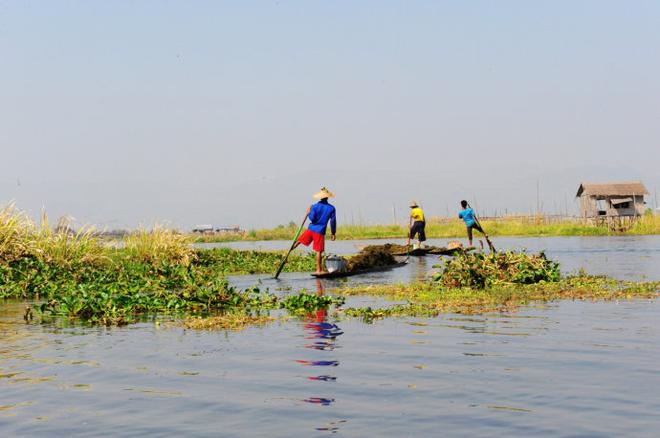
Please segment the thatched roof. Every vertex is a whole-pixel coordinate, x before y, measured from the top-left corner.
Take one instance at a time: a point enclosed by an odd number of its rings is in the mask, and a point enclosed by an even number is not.
[[[628,182],[606,183],[581,183],[577,192],[576,197],[579,197],[583,195],[596,196],[615,196],[619,197],[624,196],[639,196],[649,194],[648,191],[641,181],[630,181]]]

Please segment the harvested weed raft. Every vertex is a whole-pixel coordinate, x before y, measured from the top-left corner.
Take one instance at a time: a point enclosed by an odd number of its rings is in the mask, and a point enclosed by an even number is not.
[[[381,246],[395,256],[415,256],[438,255],[453,255],[465,251],[465,249],[461,247],[453,247],[455,248],[431,246],[419,248],[414,248],[410,246],[394,244],[386,244]]]
[[[523,253],[508,252],[487,255],[482,253],[466,253],[445,262],[442,271],[434,276],[434,280],[449,288],[458,287],[483,288],[506,284],[532,284],[559,281],[560,275],[559,264],[548,259],[543,252],[531,255]]]
[[[374,245],[366,247],[356,255],[345,259],[345,269],[332,272],[326,272],[312,275],[319,278],[333,278],[344,277],[387,270],[404,265],[407,263],[398,261],[392,254],[387,245]]]

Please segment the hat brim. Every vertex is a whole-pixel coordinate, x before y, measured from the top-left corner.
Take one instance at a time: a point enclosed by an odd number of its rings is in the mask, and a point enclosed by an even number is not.
[[[313,195],[313,198],[318,199],[330,198],[335,196],[332,192],[326,191],[322,191]]]

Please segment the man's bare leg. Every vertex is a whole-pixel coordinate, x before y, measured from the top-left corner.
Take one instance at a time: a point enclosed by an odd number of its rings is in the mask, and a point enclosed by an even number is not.
[[[317,252],[316,259],[316,273],[320,273],[323,272],[321,267],[322,257],[322,252]]]

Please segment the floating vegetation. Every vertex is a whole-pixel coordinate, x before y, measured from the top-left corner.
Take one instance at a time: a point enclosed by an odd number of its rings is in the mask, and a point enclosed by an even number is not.
[[[198,313],[239,307],[262,306],[270,306],[277,299],[269,294],[262,294],[257,290],[239,291],[229,286],[226,280],[220,279],[206,280],[200,284],[196,283],[194,277],[185,277],[176,279],[181,282],[180,288],[168,289],[173,278],[164,278],[162,283],[156,282],[151,283],[152,290],[142,289],[146,286],[139,281],[135,282],[130,279],[115,283],[90,282],[73,285],[49,294],[47,301],[41,304],[37,309],[43,318],[52,317],[60,317],[77,318],[91,322],[107,325],[120,325],[134,322],[140,315],[161,312],[177,312]]]
[[[225,248],[209,249],[192,249],[184,235],[157,227],[128,236],[123,245],[112,247],[99,242],[91,230],[72,232],[65,220],[52,230],[45,215],[38,226],[26,215],[10,206],[0,210],[0,298],[20,298],[36,301],[23,314],[25,321],[70,318],[97,324],[114,325],[126,324],[157,313],[191,316],[214,314],[220,317],[234,313],[229,321],[206,324],[240,326],[240,320],[259,321],[270,316],[255,316],[278,308],[294,314],[343,305],[345,298],[302,293],[280,297],[257,288],[240,291],[230,286],[225,277],[230,274],[273,272],[281,258],[281,252],[237,251]],[[639,297],[652,298],[658,295],[660,282],[626,283],[599,277],[579,276],[560,279],[559,266],[541,254],[533,255],[512,253],[484,254],[477,253],[462,255],[446,262],[434,281],[409,285],[375,286],[340,290],[341,294],[378,295],[406,303],[383,308],[360,308],[338,309],[339,314],[373,320],[389,316],[432,316],[442,312],[479,313],[491,311],[512,311],[526,302],[562,299],[625,299]],[[387,266],[397,263],[390,250],[380,245],[368,247],[349,260],[349,269],[356,270]],[[285,269],[296,271],[314,270],[314,255],[293,253]]]
[[[268,316],[256,315],[252,315],[241,313],[232,313],[234,312],[220,315],[208,317],[196,317],[186,318],[181,324],[184,328],[199,330],[226,330],[239,331],[244,329],[249,326],[258,325],[264,325],[275,320],[275,318]]]
[[[373,295],[396,301],[406,300],[408,303],[379,308],[364,307],[360,308],[351,307],[337,310],[335,314],[361,318],[367,322],[386,317],[416,316],[431,317],[444,313],[478,314],[492,312],[515,312],[518,307],[537,301],[543,302],[567,299],[572,300],[621,300],[645,298],[654,299],[660,295],[660,282],[629,282],[616,280],[600,276],[589,276],[582,274],[561,279],[555,282],[542,282],[535,284],[499,284],[488,288],[448,287],[436,282],[417,283],[406,285],[367,286],[341,289],[335,293],[347,295]]]
[[[278,300],[277,297],[271,296],[271,300],[263,300],[258,303],[253,303],[252,307],[259,310],[280,309],[285,309],[292,313],[301,314],[321,309],[325,309],[332,305],[341,306],[345,301],[344,297],[326,296],[310,294],[302,292],[295,295],[291,295]],[[245,312],[228,312],[223,314],[207,317],[193,317],[185,319],[182,324],[184,327],[192,329],[214,329],[241,330],[250,325],[263,325],[276,319],[268,315],[255,315]]]
[[[525,253],[505,252],[488,254],[480,253],[461,253],[456,257],[445,261],[441,272],[435,275],[433,279],[448,287],[468,287],[483,288],[505,283],[524,284],[530,284],[542,282],[557,282],[560,278],[559,264],[548,259],[543,252],[533,255],[529,255]]]
[[[224,275],[235,274],[246,274],[269,273],[275,272],[283,256],[283,252],[279,251],[240,251],[227,248],[215,248],[206,250],[197,250],[195,255],[196,259],[193,265],[208,267],[212,267]],[[284,269],[285,272],[305,272],[315,270],[315,255],[310,253],[300,253],[296,251],[290,255]]]
[[[111,258],[111,263],[102,265],[82,264],[75,269],[47,262],[36,257],[25,257],[9,262],[0,262],[0,298],[9,297],[35,299],[42,302],[30,308],[30,315],[37,314],[43,319],[67,317],[107,325],[122,325],[136,321],[143,315],[161,312],[174,313],[202,313],[235,308],[284,308],[293,311],[322,307],[341,302],[342,298],[322,297],[306,294],[292,295],[280,301],[275,295],[263,292],[256,288],[243,291],[235,290],[223,277],[228,268],[226,263],[214,261],[214,257],[230,258],[235,255],[239,260],[243,253],[231,250],[203,250],[196,254],[205,254],[188,260],[180,258],[178,262],[168,262],[162,259],[155,262],[139,261],[119,250],[112,250],[117,252]],[[271,262],[276,263],[277,257],[270,252],[265,257],[270,272]],[[257,255],[250,253],[248,259],[259,260]]]
[[[279,308],[285,309],[294,313],[302,313],[325,308],[333,305],[338,307],[344,304],[345,298],[341,296],[321,295],[309,294],[302,292],[295,295],[290,295],[284,298],[279,301]]]
[[[262,272],[273,272],[281,257],[279,252],[236,251],[229,249],[193,249],[185,236],[161,227],[140,231],[128,236],[119,248],[103,245],[90,230],[73,233],[67,223],[61,223],[54,229],[50,228],[46,215],[42,217],[41,224],[37,225],[25,214],[10,206],[0,210],[0,298],[18,298],[34,300],[39,303],[25,309],[24,319],[28,322],[36,316],[43,318],[60,317],[75,318],[99,324],[120,325],[135,321],[142,315],[160,312],[201,313],[240,307],[266,307],[275,305],[276,297],[254,290],[238,291],[228,285],[225,275]],[[315,262],[312,255],[296,255],[291,256],[287,269],[313,270]]]

